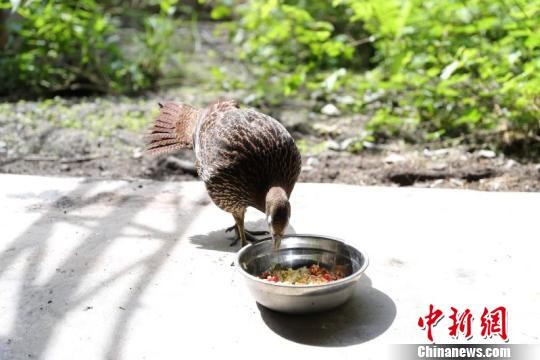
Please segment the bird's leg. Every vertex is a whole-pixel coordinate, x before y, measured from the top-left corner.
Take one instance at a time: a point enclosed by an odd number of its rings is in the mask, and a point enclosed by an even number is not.
[[[236,232],[237,238],[231,243],[231,247],[232,246],[236,245],[239,239],[241,240],[241,247],[243,247],[247,244],[245,231],[244,226],[244,219],[245,209],[240,212],[234,213],[233,212],[233,216],[235,220],[236,228]]]
[[[269,235],[269,231],[250,231],[244,228],[244,221],[245,209],[241,213],[239,212],[235,214],[233,212],[233,216],[235,220],[235,225],[228,228],[224,231],[228,232],[232,231],[234,228],[236,236],[235,239],[231,244],[231,246],[235,246],[238,242],[238,240],[242,240],[242,247],[245,246],[247,241],[255,243],[261,240],[256,237],[258,235]]]
[[[245,210],[237,213],[232,213],[235,220],[235,225],[232,227],[226,229],[226,232],[232,231],[234,228],[236,236],[235,239],[231,244],[231,246],[235,246],[238,242],[238,240],[241,240],[242,247],[246,245],[248,241],[252,243],[255,243],[261,240],[254,235],[267,235],[270,233],[266,231],[249,231],[244,228],[244,218]]]

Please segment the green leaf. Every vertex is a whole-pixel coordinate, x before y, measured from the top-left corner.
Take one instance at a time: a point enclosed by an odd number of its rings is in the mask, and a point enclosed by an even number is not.
[[[211,18],[215,20],[219,20],[225,18],[227,18],[231,16],[232,12],[231,8],[229,6],[221,5],[217,5],[219,6],[214,7],[211,12]]]

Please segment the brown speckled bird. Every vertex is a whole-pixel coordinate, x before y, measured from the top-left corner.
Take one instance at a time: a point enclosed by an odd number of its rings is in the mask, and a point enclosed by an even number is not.
[[[301,169],[301,157],[293,139],[282,124],[273,118],[252,109],[240,109],[236,101],[229,100],[216,102],[205,109],[194,108],[188,105],[172,102],[160,104],[161,110],[148,136],[148,152],[158,154],[172,151],[182,148],[193,148],[196,156],[196,165],[199,176],[205,182],[208,193],[217,206],[233,215],[236,225],[227,230],[235,228],[237,236],[240,240],[243,247],[247,240],[254,241],[261,232],[250,232],[244,229],[244,216],[247,207],[253,207],[266,214],[268,225],[274,241],[274,247],[279,248],[281,238],[290,218],[291,209],[289,199]]]

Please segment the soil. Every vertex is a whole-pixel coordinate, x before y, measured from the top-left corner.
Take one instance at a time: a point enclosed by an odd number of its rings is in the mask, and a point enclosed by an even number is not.
[[[405,186],[474,189],[494,191],[540,191],[540,164],[524,164],[489,151],[470,152],[463,148],[440,149],[431,151],[420,147],[392,146],[388,145],[367,150],[357,154],[327,149],[315,154],[306,153],[303,157],[303,167],[299,182],[330,182],[363,185]],[[19,146],[13,146],[13,137],[11,137],[11,147],[8,152],[4,142],[0,140],[0,172],[23,174],[65,176],[78,176],[111,179],[147,178],[159,180],[197,180],[193,152],[186,150],[157,157],[144,155],[141,136],[135,132],[120,130],[108,137],[95,138],[85,130],[48,127],[44,130],[25,133],[23,127],[16,133]]]

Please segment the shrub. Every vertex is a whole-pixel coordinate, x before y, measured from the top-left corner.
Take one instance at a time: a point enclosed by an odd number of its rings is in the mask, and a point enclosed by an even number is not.
[[[14,12],[4,24],[7,28],[8,40],[0,54],[0,95],[32,95],[61,93],[75,91],[110,93],[133,92],[152,87],[160,74],[159,69],[164,56],[164,45],[171,33],[168,28],[163,31],[163,20],[160,24],[153,16],[146,21],[146,30],[139,36],[144,47],[140,53],[146,56],[131,58],[126,57],[119,43],[117,21],[106,13],[98,2],[93,0],[69,1],[56,0],[28,1],[15,8],[9,1],[0,0],[0,9],[9,9]]]
[[[397,135],[416,140],[434,140],[476,132],[521,137],[538,137],[540,129],[540,2],[520,0],[473,0],[465,2],[458,0],[439,1],[363,0],[306,1],[302,0],[254,0],[236,6],[238,21],[232,24],[233,35],[241,50],[241,58],[250,66],[254,79],[243,84],[261,99],[279,102],[290,96],[309,96],[329,101],[341,93],[352,95],[351,110],[374,113],[367,129],[380,137]]]
[[[476,130],[515,131],[531,135],[540,129],[540,29],[539,25],[540,3],[517,0],[495,2],[486,0],[458,1],[410,1],[405,3],[396,0],[382,1],[339,0],[334,2],[349,5],[355,14],[350,21],[362,21],[366,29],[376,36],[376,61],[380,66],[370,74],[376,81],[371,84],[360,84],[359,91],[384,89],[387,98],[386,107],[379,110],[370,125],[371,130],[388,134],[411,122],[417,125],[425,139],[429,140],[447,136],[453,137]]]
[[[363,62],[357,58],[358,52],[354,45],[354,38],[348,33],[351,29],[347,22],[343,23],[336,20],[344,17],[346,8],[328,6],[322,1],[309,2],[305,1],[255,0],[246,3],[236,8],[240,13],[240,18],[232,24],[233,39],[241,48],[241,59],[250,64],[253,78],[253,84],[247,84],[258,98],[268,102],[279,102],[282,98],[296,94],[300,91],[316,89],[323,83],[327,75],[320,73],[344,67],[350,69]],[[366,33],[358,26],[361,37]]]

